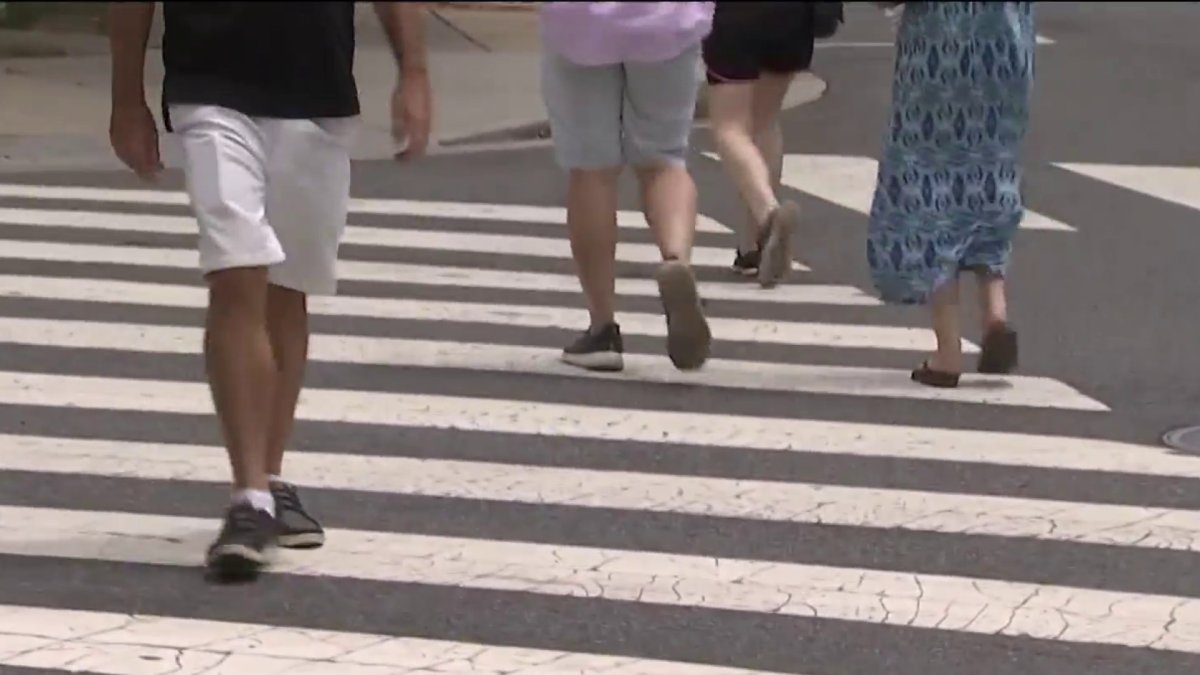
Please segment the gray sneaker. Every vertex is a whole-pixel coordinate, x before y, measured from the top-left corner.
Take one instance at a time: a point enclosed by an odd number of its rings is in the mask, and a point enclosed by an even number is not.
[[[275,501],[277,529],[276,533],[277,545],[282,548],[301,549],[319,548],[325,541],[324,531],[318,521],[306,512],[300,500],[295,486],[284,482],[272,482],[269,488]]]
[[[672,362],[679,370],[692,370],[700,368],[707,360],[710,354],[712,334],[704,313],[703,303],[700,297],[694,275],[688,266],[676,260],[668,260],[661,265],[656,274],[656,278],[667,323],[667,351]]]
[[[623,370],[623,341],[619,326],[615,322],[594,330],[588,329],[574,341],[563,349],[562,360],[566,363],[589,370],[604,372],[615,372]]]
[[[270,514],[245,503],[236,503],[227,508],[222,528],[218,536],[208,549],[206,556],[206,566],[213,577],[222,582],[236,582],[253,580],[269,562],[270,550],[275,543],[276,526]]]
[[[762,256],[758,272],[758,280],[761,287],[768,288],[773,287],[791,272],[793,260],[791,242],[792,233],[799,227],[799,206],[791,200],[784,202],[770,214],[765,225],[761,244]]]

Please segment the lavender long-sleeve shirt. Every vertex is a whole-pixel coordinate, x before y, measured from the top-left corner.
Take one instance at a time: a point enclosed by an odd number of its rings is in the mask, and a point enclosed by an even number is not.
[[[711,29],[714,2],[546,2],[541,11],[542,45],[576,64],[590,66],[626,62],[653,62],[671,59],[703,39]]]

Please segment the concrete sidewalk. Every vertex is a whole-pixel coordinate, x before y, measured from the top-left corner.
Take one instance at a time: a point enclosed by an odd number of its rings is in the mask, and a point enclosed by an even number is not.
[[[541,98],[537,14],[528,3],[496,3],[496,7],[478,7],[479,3],[432,3],[427,16],[427,33],[435,101],[435,145],[430,152],[455,152],[546,137],[545,115]],[[0,30],[0,171],[121,168],[113,156],[107,140],[109,81],[109,62],[106,38],[93,34]],[[371,8],[359,3],[359,44],[356,62],[363,108],[363,127],[352,156],[358,160],[392,158],[394,150],[389,131],[389,102],[396,75],[393,57]],[[157,108],[161,78],[160,30],[155,31],[147,61],[148,96],[153,107]],[[824,82],[809,76],[796,83],[787,102],[790,107],[814,100],[824,91]],[[163,143],[167,162],[172,162],[174,153],[170,143]]]

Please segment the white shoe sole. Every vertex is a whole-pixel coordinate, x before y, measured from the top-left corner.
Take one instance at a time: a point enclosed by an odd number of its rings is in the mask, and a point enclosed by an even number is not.
[[[562,354],[562,361],[570,365],[594,371],[613,372],[623,370],[623,355],[616,352],[597,352],[585,354]]]

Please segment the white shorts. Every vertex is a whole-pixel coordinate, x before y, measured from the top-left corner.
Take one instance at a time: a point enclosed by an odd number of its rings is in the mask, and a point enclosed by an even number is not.
[[[332,295],[336,292],[338,251],[347,219],[350,185],[350,149],[357,118],[305,120],[254,118],[223,107],[204,105],[171,105],[169,110],[175,134],[179,137],[189,197],[199,225],[199,262],[204,274],[231,268],[267,266],[271,283],[308,294]]]

